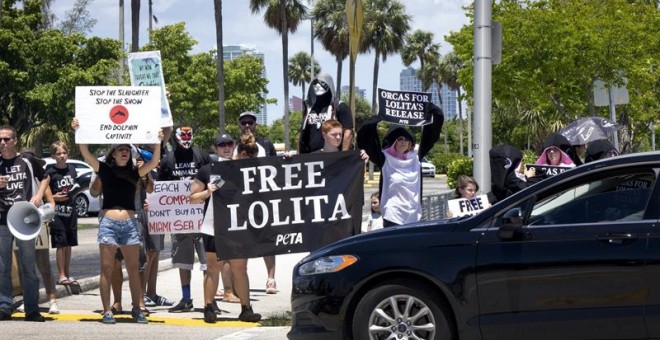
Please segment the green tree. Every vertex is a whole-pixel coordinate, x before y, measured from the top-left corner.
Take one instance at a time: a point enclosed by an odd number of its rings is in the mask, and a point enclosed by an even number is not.
[[[463,62],[456,53],[450,52],[443,57],[440,66],[440,72],[442,83],[446,84],[451,89],[457,92],[458,122],[459,126],[458,130],[459,136],[459,153],[464,156],[463,137],[463,127],[461,85],[458,81],[458,72],[463,66]]]
[[[307,8],[301,1],[295,0],[250,0],[250,9],[254,15],[264,10],[264,21],[269,27],[274,29],[281,35],[282,41],[282,59],[284,90],[284,111],[285,133],[287,137],[285,140],[287,151],[290,147],[290,138],[288,138],[290,129],[289,118],[289,83],[287,65],[288,67],[288,32],[295,33],[299,25],[306,16],[307,12]]]
[[[97,22],[97,20],[90,17],[88,7],[93,0],[76,0],[73,6],[70,10],[65,11],[65,19],[59,23],[59,28],[65,35],[69,35],[75,32],[76,33],[85,34],[90,32]],[[44,1],[45,3],[49,1]]]
[[[658,24],[658,9],[655,3],[644,1],[612,0],[604,7],[600,2],[551,0],[545,1],[517,0],[504,0],[493,4],[493,19],[502,23],[505,48],[501,64],[493,67],[493,132],[499,129],[505,135],[496,137],[507,139],[520,138],[519,130],[505,125],[523,112],[543,126],[533,127],[538,134],[531,137],[534,145],[538,145],[545,136],[579,117],[591,115],[608,117],[607,109],[593,106],[593,84],[596,79],[601,79],[610,84],[620,85],[626,76],[630,94],[630,104],[617,107],[617,121],[625,127],[620,134],[622,152],[636,151],[640,144],[639,138],[648,138],[645,125],[660,113],[659,93],[657,83],[659,76],[657,56],[659,51]],[[467,25],[446,37],[462,60],[470,60],[473,53],[473,25]],[[465,66],[459,73],[459,79],[470,99],[473,95],[473,69]],[[468,14],[471,18],[473,9],[469,7]],[[515,140],[520,145],[525,141]]]
[[[5,2],[0,33],[0,85],[0,120],[15,127],[21,139],[22,146],[30,147],[39,155],[44,145],[58,139],[71,143],[69,122],[74,115],[75,87],[89,85],[113,85],[120,54],[120,46],[116,40],[93,37],[88,39],[79,34],[65,35],[60,30],[43,30],[42,14],[39,1],[24,1],[22,6],[15,6],[15,2]]]
[[[439,61],[440,57],[439,49],[441,45],[433,42],[434,36],[432,32],[417,30],[413,31],[410,35],[406,37],[406,41],[401,53],[402,60],[405,66],[409,66],[416,61],[420,61],[420,68],[417,74],[422,83],[422,91],[428,91],[433,82],[435,72],[428,67],[435,67]]]
[[[305,85],[311,82],[312,66],[312,60],[310,55],[303,51],[297,53],[289,59],[288,71],[291,82],[294,86],[302,86],[302,94],[301,98],[305,100]],[[314,74],[318,74],[321,70],[320,65],[314,60]]]
[[[341,95],[341,79],[343,60],[349,55],[349,37],[348,26],[346,21],[345,0],[317,0],[312,11],[312,16],[314,23],[314,35],[328,52],[334,56],[337,62],[336,89],[337,96]]]
[[[365,5],[365,15],[364,30],[362,42],[362,52],[369,51],[373,49],[375,53],[373,77],[372,98],[372,106],[373,114],[376,115],[379,66],[380,59],[385,62],[388,55],[398,53],[403,46],[405,40],[404,37],[409,33],[411,17],[405,11],[405,7],[403,3],[397,0],[367,0]]]

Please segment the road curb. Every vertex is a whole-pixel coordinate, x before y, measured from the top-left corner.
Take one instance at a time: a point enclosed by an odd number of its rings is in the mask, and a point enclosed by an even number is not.
[[[58,299],[60,298],[78,294],[99,288],[100,274],[95,276],[77,280],[79,283],[79,291],[77,291],[70,285],[66,286],[60,285],[56,285],[56,290],[55,294]],[[164,259],[159,261],[158,272],[165,271],[173,268],[171,259]],[[44,303],[49,301],[49,300],[44,287],[39,290],[39,304]],[[125,269],[123,269],[124,282],[128,280],[128,275]]]

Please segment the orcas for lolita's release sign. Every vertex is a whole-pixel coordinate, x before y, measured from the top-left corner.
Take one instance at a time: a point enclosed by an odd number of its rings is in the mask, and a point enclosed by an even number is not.
[[[116,144],[120,143],[151,144],[159,143],[160,117],[160,101],[161,95],[159,87],[108,86],[77,86],[75,90],[75,116],[78,120],[80,125],[75,134],[75,142],[86,144]]]
[[[431,93],[402,91],[387,90],[378,88],[379,110],[378,115],[385,121],[401,125],[416,126],[421,126],[429,124],[433,122],[432,114],[428,113],[428,106],[431,102]]]

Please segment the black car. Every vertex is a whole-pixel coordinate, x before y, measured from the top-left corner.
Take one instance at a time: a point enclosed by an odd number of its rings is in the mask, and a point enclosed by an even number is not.
[[[586,164],[534,184],[473,217],[427,222],[376,231],[342,240],[311,253],[294,267],[292,295],[292,326],[288,339],[562,339],[660,339],[660,191],[657,179],[660,172],[660,152],[622,156]]]

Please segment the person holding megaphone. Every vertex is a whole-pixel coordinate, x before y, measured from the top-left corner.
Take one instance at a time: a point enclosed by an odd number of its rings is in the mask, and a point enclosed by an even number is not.
[[[132,301],[132,317],[138,323],[145,324],[149,322],[139,307],[142,296],[141,281],[138,267],[140,246],[140,237],[138,225],[136,218],[135,196],[139,181],[158,165],[161,155],[160,142],[153,145],[153,157],[141,167],[137,168],[132,159],[131,148],[129,144],[116,144],[112,146],[104,161],[99,161],[89,150],[87,144],[78,144],[84,160],[98,175],[101,181],[103,198],[102,209],[102,219],[100,220],[97,241],[100,250],[101,270],[99,282],[99,287],[103,308],[103,315],[102,322],[106,324],[116,324],[111,308],[110,301],[111,282],[116,248],[121,249],[128,274]],[[80,125],[78,119],[74,118],[71,124],[74,130],[78,129]],[[162,140],[163,134],[162,129],[159,133],[159,139]]]
[[[37,159],[28,155],[22,155],[17,152],[17,146],[18,140],[16,130],[7,124],[0,128],[0,295],[0,321],[11,320],[12,306],[12,289],[11,266],[13,253],[12,248],[12,243],[15,239],[21,261],[19,270],[22,274],[23,295],[24,299],[25,321],[44,322],[45,318],[39,313],[39,281],[36,271],[36,256],[34,239],[38,233],[27,231],[30,227],[37,229],[41,227],[41,217],[33,218],[33,209],[27,208],[25,217],[15,219],[26,225],[13,225],[11,230],[8,221],[8,214],[11,207],[20,202],[28,202],[35,206],[41,205],[43,197],[43,191],[37,191],[42,182],[47,187],[48,177]],[[21,235],[22,231],[30,235]]]

